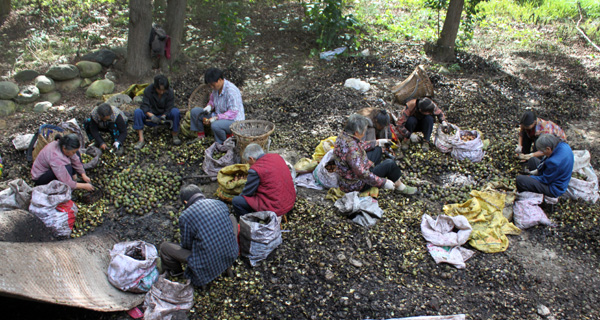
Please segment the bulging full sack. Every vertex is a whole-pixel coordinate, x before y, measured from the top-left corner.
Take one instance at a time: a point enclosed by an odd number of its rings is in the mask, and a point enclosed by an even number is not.
[[[564,196],[574,199],[582,199],[589,202],[595,203],[599,197],[598,190],[599,192],[598,178],[590,163],[590,154],[588,150],[573,150],[574,158],[574,163],[573,172],[585,176],[585,180],[572,177]]]
[[[469,159],[473,162],[480,162],[483,158],[484,154],[483,147],[483,142],[481,138],[481,134],[475,130],[470,131],[468,130],[459,130],[460,139],[452,141],[453,145],[452,147],[451,156],[459,160]],[[473,140],[466,140],[466,137],[473,137]]]
[[[42,220],[46,226],[50,228],[56,237],[66,237],[70,236],[76,216],[78,210],[75,204],[71,199],[71,190],[69,186],[57,180],[53,180],[49,184],[38,186],[33,188],[31,198],[31,202],[28,210]]]
[[[434,144],[439,151],[443,153],[448,153],[452,151],[454,144],[460,141],[460,130],[458,126],[449,123],[449,127],[451,128],[450,133],[445,133],[442,126],[438,126],[436,131]]]
[[[241,255],[249,259],[251,266],[255,266],[258,262],[267,258],[269,254],[281,244],[282,240],[280,226],[276,214],[271,211],[262,211],[243,215],[240,219],[240,245]]]
[[[239,158],[235,151],[235,143],[233,139],[229,138],[221,144],[213,143],[209,148],[205,150],[205,158],[203,163],[202,168],[207,175],[211,176],[213,181],[217,179],[218,172],[223,168],[234,164],[239,163]],[[218,153],[224,153],[226,154],[217,159],[213,156]]]
[[[157,280],[152,286],[150,290],[146,295],[144,301],[145,312],[144,313],[144,320],[158,320],[181,319],[187,319],[189,310],[193,307],[194,289],[189,279],[184,283],[173,282],[165,278],[165,274],[159,276]]]
[[[110,253],[111,260],[108,269],[108,279],[111,284],[120,290],[138,293],[148,292],[158,277],[157,262],[158,255],[157,250],[154,245],[139,240],[137,241],[123,242],[115,244]]]
[[[338,175],[335,170],[330,172],[327,168],[329,166],[333,163],[333,150],[329,150],[325,155],[319,163],[313,172],[314,177],[316,182],[326,188],[336,188],[339,186],[338,181]]]

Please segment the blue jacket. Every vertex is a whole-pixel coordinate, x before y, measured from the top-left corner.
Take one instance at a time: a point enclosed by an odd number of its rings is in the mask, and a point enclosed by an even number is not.
[[[574,162],[574,155],[569,145],[564,142],[560,142],[550,156],[542,162],[538,168],[539,175],[532,177],[549,186],[551,192],[555,197],[559,197],[566,191],[571,178]]]

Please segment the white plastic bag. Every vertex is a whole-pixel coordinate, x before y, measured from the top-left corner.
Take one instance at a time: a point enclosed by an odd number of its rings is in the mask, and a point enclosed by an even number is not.
[[[333,160],[333,150],[329,150],[321,160],[313,172],[314,177],[316,182],[326,188],[338,188],[338,174],[334,171],[330,172],[325,168],[329,162]]]
[[[424,238],[428,241],[427,246],[428,251],[436,263],[446,263],[454,265],[457,268],[462,269],[466,267],[465,261],[474,255],[474,251],[459,247],[467,242],[470,236],[472,229],[466,217],[461,215],[455,216],[440,215],[434,220],[431,216],[424,214],[422,218],[421,227],[421,231]]]
[[[367,82],[354,78],[350,78],[345,81],[344,86],[347,87],[352,88],[361,92],[364,93],[370,89],[370,84]]]
[[[590,163],[591,157],[590,152],[587,150],[573,150],[574,160],[573,172],[575,172],[579,171],[579,170],[590,166],[592,164]]]
[[[68,237],[71,233],[71,229],[69,223],[69,219],[71,219],[71,226],[74,221],[77,210],[77,206],[73,203],[69,206],[73,215],[69,218],[69,213],[57,209],[58,205],[71,201],[71,190],[69,186],[57,180],[53,180],[48,184],[35,187],[32,190],[31,202],[28,210],[42,220],[46,226],[52,229],[54,236],[61,237]]]
[[[455,134],[447,134],[443,132],[441,125],[437,127],[435,137],[434,144],[439,151],[443,153],[447,153],[451,152],[453,147],[454,143],[460,141],[460,130],[457,125],[449,124]]]
[[[526,229],[541,224],[552,226],[554,225],[539,206],[542,202],[544,198],[544,195],[530,192],[522,192],[517,194],[517,199],[514,204],[513,209],[513,217],[515,226],[521,229]]]
[[[475,134],[476,138],[472,140],[468,141],[464,141],[460,138],[456,141],[452,141],[453,143],[451,154],[455,159],[461,160],[468,159],[474,162],[480,162],[483,158],[484,154],[483,147],[483,143],[481,138],[481,134],[477,130],[470,131],[460,130],[459,132],[460,136],[467,134]]]
[[[362,226],[368,227],[374,225],[378,220],[382,218],[384,212],[378,205],[378,201],[371,197],[359,197],[359,192],[355,191],[346,194],[335,202],[334,206],[344,215],[352,218],[352,221]]]
[[[140,293],[149,291],[152,285],[157,279],[159,275],[156,267],[158,255],[157,250],[154,245],[138,240],[139,241],[122,242],[114,245],[110,253],[111,259],[108,269],[108,279],[111,284],[120,290]]]
[[[270,211],[263,211],[244,214],[240,219],[240,251],[241,255],[249,259],[251,266],[255,266],[258,262],[267,258],[269,254],[281,244],[282,240],[280,226],[278,218],[274,212]]]
[[[0,211],[8,211],[16,209],[20,209],[27,210],[30,205],[32,189],[26,182],[21,179],[16,179],[8,182],[8,189],[3,190],[0,194]]]
[[[21,151],[27,150],[35,134],[20,134],[22,135],[17,135],[12,141],[13,144],[16,150]]]
[[[194,289],[189,279],[184,283],[174,282],[166,279],[164,275],[160,275],[157,280],[152,286],[150,290],[146,295],[144,301],[145,312],[144,313],[144,320],[159,320],[182,319],[187,319],[189,310],[193,307]]]

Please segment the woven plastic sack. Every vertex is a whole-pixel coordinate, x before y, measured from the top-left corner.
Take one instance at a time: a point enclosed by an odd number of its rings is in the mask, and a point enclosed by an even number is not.
[[[146,295],[144,301],[145,312],[144,313],[144,320],[159,320],[182,319],[187,319],[189,310],[193,307],[194,289],[189,279],[184,283],[174,282],[166,279],[164,274],[159,276],[157,280],[152,286],[150,290]]]
[[[333,149],[337,136],[332,136],[322,140],[321,140],[317,147],[316,146],[315,152],[312,156],[313,159],[320,162],[327,152]]]
[[[118,289],[131,292],[138,293],[148,292],[154,283],[158,278],[157,261],[158,255],[157,250],[154,245],[139,240],[137,241],[123,242],[115,244],[110,253],[111,260],[109,265],[107,274],[109,282]]]
[[[54,236],[59,237],[66,237],[70,236],[72,229],[72,222],[70,226],[69,221],[74,222],[77,212],[77,206],[71,200],[71,188],[67,185],[57,180],[53,180],[48,184],[35,187],[32,190],[31,202],[29,207],[29,211],[38,217],[46,226],[52,230]],[[59,206],[64,203],[68,203],[67,205]]]
[[[191,111],[186,111],[185,116],[181,119],[180,126],[180,136],[191,139],[191,138],[195,138],[197,136],[197,132],[191,131]]]
[[[515,201],[513,209],[513,217],[515,226],[521,229],[526,229],[541,224],[552,226],[554,225],[539,206],[544,200],[544,195],[530,192],[522,192],[517,194],[517,201]]]
[[[225,167],[218,172],[217,179],[219,186],[216,192],[215,191],[216,196],[226,201],[231,202],[234,196],[239,195],[242,191],[245,186],[247,179],[248,171],[251,165],[247,164],[236,164]]]
[[[16,209],[21,209],[26,210],[29,208],[31,199],[32,189],[24,180],[20,179],[16,179],[8,182],[8,188],[0,192],[0,211],[8,211]]]
[[[585,180],[575,178],[571,178],[567,190],[564,195],[569,198],[576,199],[582,199],[582,200],[594,203],[598,200],[599,196],[599,191],[598,178],[591,166],[587,167],[575,171],[586,176]]]
[[[454,134],[447,134],[442,130],[442,126],[438,126],[434,139],[434,144],[439,151],[443,153],[447,153],[451,152],[454,144],[460,140],[460,130],[458,126],[451,124],[448,125],[454,130]]]
[[[205,158],[202,167],[206,174],[210,176],[212,180],[216,180],[219,172],[223,168],[234,164],[239,163],[239,158],[235,152],[235,143],[232,138],[228,138],[223,144],[213,143],[209,148],[205,150]],[[214,159],[213,155],[220,152],[225,152],[225,155],[218,159]]]
[[[591,157],[590,152],[587,150],[573,150],[574,159],[573,172],[578,172],[579,170],[590,166],[592,164],[590,163]]]
[[[339,175],[334,171],[330,172],[325,168],[329,162],[333,160],[333,150],[329,150],[325,155],[317,166],[313,172],[314,177],[316,182],[326,188],[335,188],[339,187],[338,181]]]
[[[83,163],[83,168],[86,170],[94,168],[99,164],[101,155],[102,155],[102,151],[101,149],[94,146],[91,146],[85,149],[80,149],[81,154],[87,154],[93,157],[89,162]]]
[[[314,171],[314,170],[317,166],[319,162],[317,160],[306,158],[301,158],[294,166],[294,168],[297,174],[309,173]]]
[[[282,240],[280,226],[276,214],[271,211],[262,211],[243,215],[240,219],[240,249],[241,255],[249,259],[250,264],[254,267],[258,262],[267,258],[269,254],[281,244]]]
[[[473,162],[479,162],[482,160],[485,153],[483,150],[483,143],[481,137],[481,133],[475,130],[471,131],[460,130],[459,133],[461,136],[467,133],[473,134],[477,135],[475,139],[468,141],[463,141],[461,138],[456,141],[452,141],[453,145],[452,147],[451,156],[458,160],[470,159]]]

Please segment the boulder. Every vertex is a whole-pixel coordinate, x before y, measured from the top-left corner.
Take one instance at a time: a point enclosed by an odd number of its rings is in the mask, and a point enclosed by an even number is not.
[[[47,101],[53,104],[57,103],[62,97],[61,93],[57,91],[53,91],[45,94],[43,94],[40,96],[40,100],[45,101]]]
[[[41,76],[36,77],[34,81],[35,86],[39,89],[40,93],[47,93],[55,90],[56,88],[55,82],[50,78],[43,75],[39,75]]]
[[[79,77],[79,69],[75,65],[67,64],[61,64],[57,65],[51,67],[46,73],[46,75],[54,80],[60,81],[69,80]]]
[[[116,82],[117,78],[116,74],[113,72],[107,72],[105,75],[105,79],[107,79],[111,81]]]
[[[82,60],[97,62],[101,64],[102,66],[107,67],[111,66],[116,58],[116,54],[112,51],[108,49],[101,49],[87,54],[82,57]]]
[[[19,82],[29,82],[35,79],[39,74],[40,73],[34,70],[27,69],[25,70],[19,71],[14,77],[15,80]]]
[[[73,79],[64,81],[57,81],[56,83],[56,89],[62,92],[70,92],[74,91],[79,88],[82,81],[82,79],[78,77]]]
[[[45,112],[50,108],[52,107],[52,103],[47,101],[42,102],[36,103],[33,109],[33,111],[37,113],[41,113]]]
[[[80,85],[81,88],[83,88],[87,87],[93,83],[93,80],[90,78],[84,78]]]
[[[119,46],[121,47],[114,47],[110,49],[118,56],[116,57],[126,57],[127,53],[127,47]]]
[[[9,100],[0,100],[0,116],[7,116],[12,114],[15,113],[16,109],[16,105],[13,101]]]
[[[88,88],[86,92],[86,96],[90,98],[101,98],[104,94],[108,94],[113,92],[115,86],[113,82],[109,80],[105,79],[101,80],[98,80],[93,82]]]
[[[83,78],[88,78],[93,77],[99,74],[102,70],[102,66],[101,64],[97,62],[87,61],[81,61],[76,64],[76,65],[79,70],[80,76]]]
[[[16,102],[20,104],[26,104],[31,103],[35,101],[40,97],[40,93],[38,88],[33,85],[29,85],[25,87],[20,91],[15,99]]]
[[[113,96],[106,100],[106,104],[107,103],[113,106],[118,107],[122,105],[123,104],[129,104],[133,101],[132,100],[128,95],[124,94],[117,94]]]
[[[0,100],[8,100],[13,99],[17,96],[19,92],[19,88],[15,83],[8,81],[4,81],[0,82]]]

